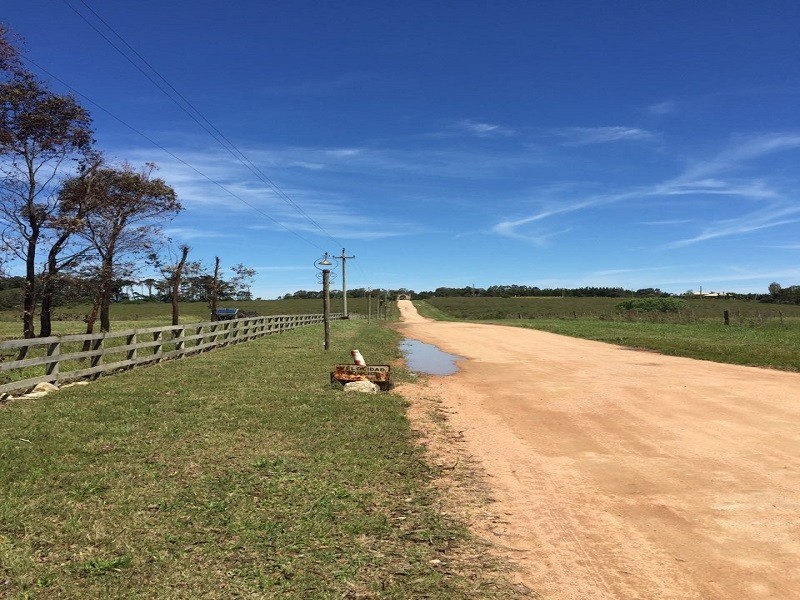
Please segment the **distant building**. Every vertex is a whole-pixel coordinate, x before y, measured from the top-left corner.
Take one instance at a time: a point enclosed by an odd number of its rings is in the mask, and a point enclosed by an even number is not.
[[[693,292],[693,295],[701,297],[718,298],[726,298],[731,294],[727,292],[704,292]]]

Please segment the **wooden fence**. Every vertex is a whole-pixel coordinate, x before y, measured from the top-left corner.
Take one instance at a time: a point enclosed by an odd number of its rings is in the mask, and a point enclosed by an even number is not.
[[[105,373],[130,369],[140,365],[156,363],[164,360],[180,358],[216,348],[238,343],[304,326],[323,322],[323,314],[308,315],[280,315],[181,325],[145,328],[119,332],[71,335],[4,341],[0,342],[0,393],[28,389],[42,382],[57,383],[97,377]],[[337,320],[342,318],[343,314],[333,314],[330,319]]]

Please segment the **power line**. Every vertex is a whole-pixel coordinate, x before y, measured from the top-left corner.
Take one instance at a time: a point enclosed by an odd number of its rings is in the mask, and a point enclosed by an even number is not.
[[[153,139],[84,94],[80,92],[62,79],[55,75],[26,55],[20,54],[22,58],[53,79],[60,83],[75,94],[96,107],[141,137],[202,177],[218,187],[259,214],[269,219],[279,226],[303,241],[324,253],[325,249],[300,234],[261,209],[242,198],[217,181],[213,179]]]
[[[227,137],[212,123],[146,59],[121,36],[108,22],[83,0],[78,0],[97,19],[158,78],[158,81],[135,61],[67,0],[63,0],[66,5],[163,93],[241,164],[260,180],[274,190],[278,197],[297,212],[313,226],[337,245],[341,244],[257,166]]]

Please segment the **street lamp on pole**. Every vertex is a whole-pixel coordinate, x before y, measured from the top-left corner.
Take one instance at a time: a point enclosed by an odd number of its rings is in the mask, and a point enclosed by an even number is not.
[[[324,331],[324,349],[327,351],[330,347],[330,281],[331,267],[333,266],[332,257],[326,252],[322,258],[316,260],[314,264],[316,268],[320,270],[323,284],[323,309]]]

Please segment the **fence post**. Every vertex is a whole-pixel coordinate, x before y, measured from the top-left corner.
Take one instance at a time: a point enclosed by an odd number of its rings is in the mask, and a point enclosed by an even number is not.
[[[153,333],[153,341],[158,343],[153,347],[153,354],[157,357],[157,361],[160,363],[163,352],[163,331],[158,331]]]
[[[184,337],[185,331],[185,327],[180,327],[182,328],[172,330],[173,340],[178,340],[175,343],[175,350],[178,351],[178,356],[182,356],[185,351],[185,342]]]
[[[137,336],[135,332],[134,332],[126,337],[126,345],[131,346],[137,344]],[[137,348],[129,348],[127,354],[127,360],[133,360],[137,358]]]
[[[730,311],[726,310],[724,312],[724,324],[727,326],[731,325],[730,324],[729,316],[729,312]]]
[[[58,379],[60,367],[60,340],[48,345],[47,353],[47,357],[54,359],[46,365],[46,375],[53,376],[54,381]]]
[[[104,341],[104,336],[96,340],[92,345],[92,350],[97,353],[92,356],[91,363],[91,367],[96,367],[101,365],[103,361]],[[99,378],[100,373],[96,373],[91,376],[95,379]]]

